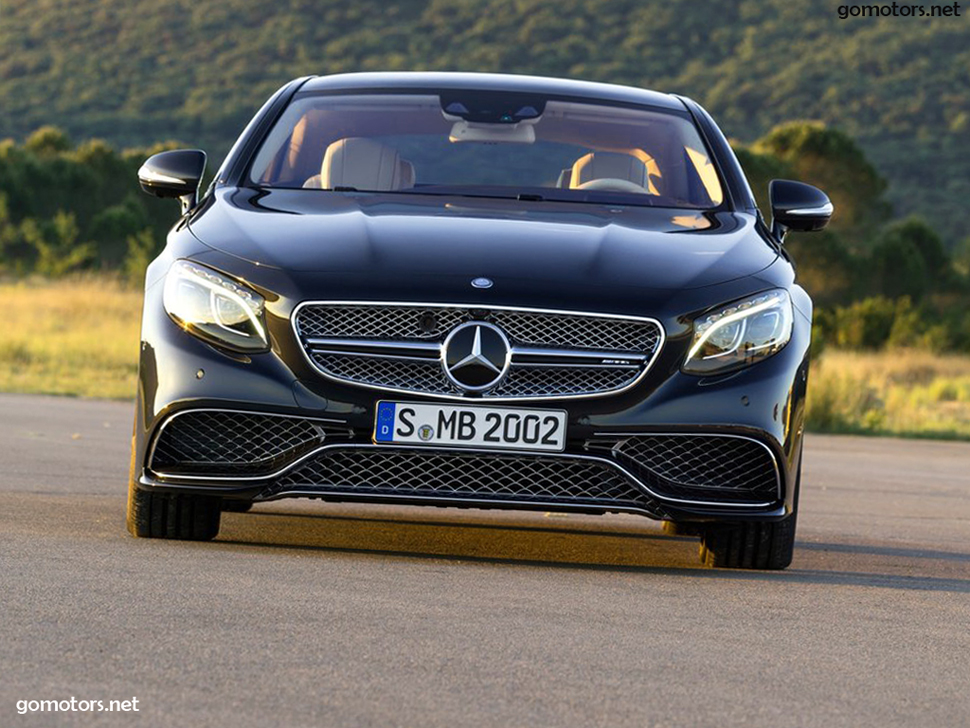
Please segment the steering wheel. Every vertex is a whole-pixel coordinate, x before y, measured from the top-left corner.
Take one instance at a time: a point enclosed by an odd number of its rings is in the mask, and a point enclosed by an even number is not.
[[[579,185],[576,189],[585,190],[597,190],[623,192],[642,194],[650,194],[647,189],[631,181],[617,178],[600,178],[593,179]]]

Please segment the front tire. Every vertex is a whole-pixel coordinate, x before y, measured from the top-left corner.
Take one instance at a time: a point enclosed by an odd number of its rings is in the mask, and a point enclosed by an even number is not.
[[[129,490],[127,525],[129,532],[136,537],[205,541],[214,539],[219,531],[222,506],[221,499],[217,497],[152,492],[140,489],[131,483]]]
[[[792,562],[794,548],[801,474],[801,457],[800,455],[795,480],[795,495],[791,514],[777,522],[754,522],[727,524],[707,524],[701,533],[700,556],[702,562],[711,567],[746,569],[779,570],[787,568]]]
[[[795,536],[796,514],[792,514],[782,520],[775,522],[754,522],[735,524],[713,524],[705,527],[701,540],[700,553],[701,559],[707,566],[725,568],[778,570],[785,569],[792,562]]]
[[[243,513],[249,512],[254,505],[252,501],[248,501],[232,499],[223,499],[221,506],[221,510],[224,512]]]

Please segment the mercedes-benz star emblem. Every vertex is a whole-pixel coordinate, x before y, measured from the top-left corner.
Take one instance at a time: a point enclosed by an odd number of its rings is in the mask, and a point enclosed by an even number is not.
[[[444,342],[442,360],[443,368],[446,375],[453,383],[465,391],[478,392],[492,388],[500,382],[509,368],[511,347],[505,334],[497,327],[489,323],[472,321],[461,325],[452,330]]]
[[[476,288],[483,289],[487,289],[492,287],[493,281],[488,278],[484,277],[479,277],[472,280],[471,285]]]

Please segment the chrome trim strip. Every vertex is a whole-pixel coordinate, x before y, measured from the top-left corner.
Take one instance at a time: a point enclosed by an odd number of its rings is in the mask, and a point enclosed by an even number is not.
[[[363,339],[325,338],[306,338],[306,345],[314,349],[321,348],[332,348],[345,349],[342,353],[353,354],[367,353],[361,349],[389,350],[394,352],[401,351],[414,351],[427,352],[430,358],[439,358],[442,347],[440,343],[435,342],[379,340]]]
[[[512,347],[513,364],[516,356],[543,358],[554,362],[557,359],[574,359],[607,360],[622,361],[632,365],[641,365],[647,360],[647,355],[637,354],[632,354],[626,350],[621,352],[610,350],[545,348],[539,347]]]
[[[474,398],[480,401],[497,402],[514,402],[562,399],[584,399],[611,396],[627,391],[643,381],[656,362],[665,345],[666,333],[662,324],[657,318],[583,311],[466,303],[439,303],[386,301],[311,300],[300,302],[290,313],[290,324],[299,348],[310,367],[325,378],[343,385],[354,386],[389,393],[395,393],[453,401],[468,401],[471,397],[459,394],[424,392],[365,383],[336,376],[324,370],[313,361],[301,337],[297,323],[300,310],[306,306],[328,306],[453,308],[471,310],[481,309],[632,321],[640,323],[649,323],[655,325],[658,331],[658,342],[652,355],[647,359],[641,374],[622,387],[601,392],[570,394],[515,396],[490,396],[486,393]]]
[[[651,509],[616,505],[574,504],[566,502],[540,501],[520,501],[499,499],[457,498],[411,495],[363,493],[356,493],[352,491],[327,491],[294,489],[266,498],[256,498],[253,503],[266,503],[289,498],[304,497],[325,499],[329,497],[345,497],[348,501],[359,500],[387,500],[416,501],[424,504],[440,506],[444,504],[457,508],[466,507],[494,508],[504,506],[521,510],[539,510],[544,508],[550,511],[582,511],[598,510],[636,514],[661,519],[663,514]]]
[[[398,361],[410,361],[422,363],[439,363],[441,359],[400,353],[390,353],[382,354],[358,351],[354,352],[349,352],[345,350],[333,349],[325,349],[315,348],[311,351],[316,354],[357,357],[372,359],[378,359]],[[355,380],[345,380],[348,381],[355,382]]]
[[[512,368],[517,369],[543,368],[562,369],[576,368],[585,369],[633,370],[639,369],[640,365],[629,363],[620,364],[568,363],[546,362],[521,362],[517,363],[513,362]],[[602,393],[609,394],[621,390],[608,390]]]
[[[774,467],[776,479],[776,495],[779,500],[783,497],[782,493],[781,470],[775,453],[766,443],[753,437],[732,433],[706,432],[691,433],[677,432],[663,432],[653,431],[651,432],[594,432],[593,438],[587,439],[587,443],[591,442],[595,437],[614,438],[658,436],[659,437],[722,437],[745,440],[760,446],[767,451]],[[659,473],[655,473],[651,468],[644,467],[659,477],[664,478]],[[691,486],[683,484],[672,481],[680,485]]]
[[[521,366],[617,368],[642,366],[648,357],[623,351],[586,349],[566,349],[510,346],[511,366]],[[321,338],[306,338],[306,345],[314,353],[420,361],[440,360],[445,346],[436,342],[411,342],[371,339]],[[558,363],[557,360],[577,360],[590,363]],[[517,361],[517,357],[531,357],[541,361]]]
[[[830,202],[826,204],[818,207],[810,208],[799,208],[788,210],[783,212],[784,215],[807,216],[831,216],[834,211],[834,205]]]
[[[185,181],[182,179],[163,174],[149,168],[147,164],[143,164],[139,169],[137,173],[138,178],[142,181],[152,184],[184,185]]]
[[[527,451],[521,450],[494,450],[475,448],[447,448],[406,445],[380,445],[360,443],[336,443],[329,445],[323,445],[308,452],[292,463],[270,474],[257,476],[193,476],[154,474],[164,481],[168,478],[177,480],[198,481],[272,481],[306,461],[326,451],[339,449],[396,450],[404,450],[422,452],[436,452],[449,454],[470,453],[485,455],[513,455],[543,458],[555,458],[592,461],[606,465],[617,470],[627,478],[646,495],[657,500],[661,503],[672,503],[686,505],[737,508],[761,508],[769,506],[772,502],[756,503],[725,503],[714,501],[698,501],[662,496],[654,492],[637,477],[621,464],[607,458],[592,455]]]
[[[154,433],[144,466],[144,469],[161,478],[172,477],[187,479],[209,479],[211,476],[166,475],[162,472],[153,470],[151,466],[158,442],[167,426],[178,417],[187,414],[207,412],[214,412],[300,419],[346,426],[352,432],[351,426],[344,420],[307,416],[297,414],[292,415],[251,410],[205,407],[203,408],[186,408],[166,416],[164,420]],[[228,479],[221,476],[216,479]]]

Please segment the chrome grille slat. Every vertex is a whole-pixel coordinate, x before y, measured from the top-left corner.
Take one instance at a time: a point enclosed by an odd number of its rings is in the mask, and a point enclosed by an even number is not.
[[[650,319],[567,312],[435,304],[339,303],[302,303],[294,315],[294,328],[311,363],[322,373],[334,379],[392,391],[424,393],[456,398],[465,396],[445,375],[433,347],[442,344],[452,328],[471,321],[484,321],[500,328],[507,336],[512,347],[512,362],[508,375],[493,388],[479,394],[484,399],[518,399],[589,396],[613,393],[636,383],[657,356],[662,345],[663,331],[657,322]]]
[[[338,378],[353,382],[362,382],[372,385],[422,392],[458,393],[446,378],[439,363],[435,361],[394,360],[365,356],[335,355],[313,353],[313,360],[324,370]]]

